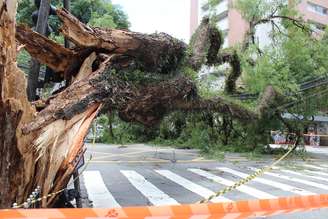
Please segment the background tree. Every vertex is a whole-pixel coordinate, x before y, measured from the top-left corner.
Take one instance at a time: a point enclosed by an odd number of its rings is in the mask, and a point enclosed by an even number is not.
[[[269,84],[282,93],[299,98],[306,94],[299,94],[300,86],[303,82],[327,75],[328,70],[327,66],[328,62],[326,55],[328,47],[326,33],[321,37],[314,37],[317,33],[312,32],[310,23],[306,23],[293,7],[296,5],[287,5],[287,1],[253,0],[236,0],[233,5],[241,14],[250,27],[243,42],[227,49],[223,50],[221,57],[225,62],[231,63],[233,56],[237,62],[237,74],[233,74],[234,70],[234,65],[225,70],[220,69],[218,74],[225,75],[227,79],[233,75],[232,85],[235,86],[238,78],[242,87],[230,89],[237,95],[241,92],[261,94]],[[262,150],[264,145],[270,142],[270,129],[286,129],[285,125],[282,121],[271,118],[260,126],[254,127],[250,124],[245,126],[236,119],[214,113],[209,116],[203,117],[198,114],[181,115],[177,113],[166,117],[159,128],[159,133],[155,140],[155,143],[196,147],[208,151],[210,146],[215,150],[222,148],[230,150],[253,150],[252,145],[260,145],[259,150]],[[271,26],[271,44],[260,48],[260,42],[255,40],[255,34],[258,27],[263,24]],[[200,79],[198,83],[201,94],[206,97],[214,97],[218,95],[226,95],[232,92],[224,92],[211,89],[207,81]],[[218,0],[210,0],[203,7],[209,15],[211,23],[215,25],[217,21],[216,6],[222,1]],[[310,105],[303,103],[293,110],[304,115],[317,113],[304,105]],[[257,98],[241,102],[243,106],[254,108],[258,105]],[[177,122],[185,119],[186,123],[181,132],[177,132],[179,125],[175,126]],[[212,76],[212,84],[217,79]],[[230,144],[230,149],[224,146]],[[229,53],[235,55],[229,57]],[[219,65],[216,61],[215,66]]]

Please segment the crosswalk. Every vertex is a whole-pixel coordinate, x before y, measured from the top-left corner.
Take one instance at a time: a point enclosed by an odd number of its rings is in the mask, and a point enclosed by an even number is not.
[[[258,170],[254,167],[250,167],[240,168],[232,166],[217,166],[210,169],[194,168],[183,167],[171,169],[148,169],[137,168],[121,169],[110,175],[116,174],[120,178],[117,182],[99,170],[90,170],[83,172],[83,183],[88,193],[89,199],[93,201],[93,206],[97,208],[126,206],[137,205],[153,205],[157,206],[166,205],[176,205],[195,202],[197,200],[211,196],[217,191],[227,186],[230,186],[241,179],[249,176],[253,171]],[[256,178],[247,184],[239,187],[234,191],[226,195],[214,198],[211,202],[228,202],[246,199],[274,199],[280,196],[311,195],[328,193],[328,169],[323,165],[316,165],[304,164],[301,169],[296,169],[278,168],[261,176]],[[134,198],[134,202],[130,201]],[[147,200],[146,204],[143,200]]]
[[[189,190],[194,193],[195,193],[204,198],[206,198],[214,194],[214,192],[208,189],[190,181],[174,173],[169,170],[156,170],[156,172],[160,174],[170,180]],[[217,197],[212,200],[214,202],[227,202],[231,201],[231,200],[227,198],[220,196],[222,197]]]
[[[328,185],[326,185],[319,183],[303,179],[292,176],[269,172],[265,172],[265,175],[267,175],[290,181],[296,182],[297,183],[301,183],[310,186],[315,187],[321,189],[328,190]],[[252,168],[250,168],[256,171],[258,169]]]
[[[270,194],[251,187],[244,185],[238,187],[237,190],[259,199],[272,199],[277,197],[275,196]],[[215,182],[222,184],[226,186],[231,186],[235,183],[234,182],[215,175],[203,170],[199,169],[188,169],[191,171],[204,177],[212,180]]]
[[[132,185],[137,189],[145,196],[147,197],[152,204],[157,206],[164,205],[176,205],[180,204],[177,201],[170,197],[155,186],[144,178],[143,176],[139,174],[135,171],[121,171],[122,174],[125,175]]]
[[[83,174],[84,182],[88,193],[89,199],[93,200],[93,205],[97,207],[98,208],[115,207],[119,207],[120,206],[115,199],[108,190],[103,180],[99,171],[84,171]]]
[[[258,177],[252,180],[256,182],[257,182],[274,187],[281,190],[297,194],[298,195],[314,195],[315,193],[309,191],[293,186],[289,184],[281,183],[273,180],[262,178],[264,177]],[[238,176],[242,178],[245,178],[249,176],[249,175],[229,168],[221,167],[223,168],[218,168],[219,170],[227,172]]]

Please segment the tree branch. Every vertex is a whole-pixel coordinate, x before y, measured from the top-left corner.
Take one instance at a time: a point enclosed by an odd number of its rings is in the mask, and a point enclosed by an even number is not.
[[[29,28],[19,24],[16,28],[16,38],[21,44],[25,45],[26,50],[30,53],[30,55],[36,59],[43,64],[45,64],[54,70],[54,71],[63,73],[69,69],[75,62],[77,65],[82,63],[76,63],[79,60],[79,54],[69,49],[67,49],[44,36],[38,33],[33,31]]]
[[[157,33],[148,35],[124,30],[92,28],[84,24],[64,9],[58,9],[57,13],[63,24],[60,30],[68,39],[77,45],[82,48],[92,48],[96,51],[114,54],[123,54],[134,59],[136,64],[139,69],[144,71],[161,73],[166,74],[177,68],[185,54],[186,46],[182,41],[177,40],[170,36],[164,33]]]

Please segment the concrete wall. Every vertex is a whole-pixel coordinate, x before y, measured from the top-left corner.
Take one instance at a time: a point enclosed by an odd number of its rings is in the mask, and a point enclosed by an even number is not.
[[[199,5],[199,1],[197,0],[191,0],[190,9],[190,37],[194,33],[197,28],[199,20],[199,12],[200,10]]]
[[[246,33],[249,27],[248,23],[243,19],[241,15],[237,10],[233,8],[233,0],[230,0],[229,5],[229,13],[228,11],[229,22],[230,26],[229,27],[228,38],[229,46],[231,46],[241,42],[244,40],[245,33]]]

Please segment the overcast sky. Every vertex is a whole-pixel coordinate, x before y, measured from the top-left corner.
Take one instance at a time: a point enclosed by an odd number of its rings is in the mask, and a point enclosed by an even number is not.
[[[190,6],[190,0],[112,0],[112,3],[121,5],[126,13],[128,14],[129,20],[131,23],[131,30],[134,31],[146,33],[163,32],[167,33],[179,39],[181,39],[187,42],[189,39],[189,28]]]

